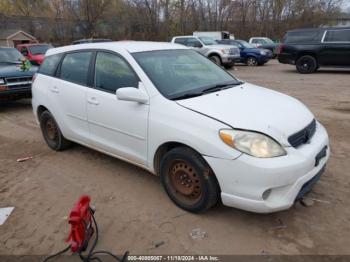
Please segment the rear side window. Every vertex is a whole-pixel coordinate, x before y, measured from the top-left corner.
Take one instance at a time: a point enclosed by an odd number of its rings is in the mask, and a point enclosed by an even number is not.
[[[87,85],[88,81],[88,74],[90,61],[92,56],[92,52],[75,52],[77,53],[72,53],[66,54],[62,62],[60,73],[60,78],[64,80],[83,85]]]
[[[110,53],[102,52],[98,52],[96,57],[95,74],[95,87],[102,90],[109,92],[115,93],[117,89],[125,87],[138,87],[139,79],[126,61],[119,56]]]
[[[62,56],[62,54],[56,54],[58,55],[54,55],[46,57],[45,58],[43,64],[40,66],[39,73],[50,76],[54,76],[58,65]]]
[[[174,42],[178,44],[186,45],[186,38],[176,38]]]
[[[304,44],[311,43],[320,42],[322,34],[322,31],[320,30],[304,30],[306,31],[301,31],[289,32],[287,33],[284,39],[284,43],[297,43]]]
[[[326,42],[350,42],[350,29],[346,29],[348,30],[331,30],[327,31],[325,37],[323,41]]]

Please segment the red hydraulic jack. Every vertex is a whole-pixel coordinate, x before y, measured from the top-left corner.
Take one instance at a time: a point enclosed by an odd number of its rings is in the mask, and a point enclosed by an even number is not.
[[[67,241],[70,244],[65,249],[57,253],[46,258],[43,262],[48,261],[66,252],[70,249],[73,253],[77,253],[82,261],[87,262],[96,260],[103,261],[96,255],[108,255],[113,258],[117,261],[122,262],[127,261],[128,253],[126,251],[122,257],[115,255],[107,251],[94,251],[97,244],[98,238],[98,227],[94,215],[95,211],[90,207],[91,198],[86,195],[82,195],[79,200],[74,206],[70,213],[68,222],[71,226],[70,232]],[[82,254],[87,250],[90,240],[94,234],[96,232],[95,240],[90,249],[87,255]]]

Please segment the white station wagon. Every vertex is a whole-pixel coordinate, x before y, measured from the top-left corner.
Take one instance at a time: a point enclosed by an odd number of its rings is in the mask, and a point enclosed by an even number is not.
[[[265,213],[288,209],[298,199],[308,192],[323,172],[330,153],[328,136],[325,129],[301,102],[286,95],[241,81],[200,54],[183,46],[169,43],[141,42],[112,42],[79,45],[50,49],[33,83],[33,108],[48,146],[55,150],[62,150],[68,147],[71,141],[81,144],[137,165],[160,177],[167,194],[176,205],[191,212],[203,211],[215,205],[220,198],[225,205],[255,212]]]

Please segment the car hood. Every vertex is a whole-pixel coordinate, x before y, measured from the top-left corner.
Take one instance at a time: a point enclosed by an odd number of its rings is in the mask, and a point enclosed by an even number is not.
[[[260,51],[265,50],[266,51],[270,51],[266,49],[252,48],[246,48],[242,50],[245,52],[260,53]]]
[[[238,49],[238,47],[230,45],[207,45],[204,47],[211,49],[229,49],[233,48],[234,49]]]
[[[271,136],[285,146],[290,146],[288,142],[288,137],[306,127],[314,118],[313,114],[299,101],[291,97],[272,90],[245,83],[243,85],[189,99],[179,100],[176,102],[182,106],[215,119],[235,128],[260,132]]]
[[[1,64],[0,62],[0,78],[12,77],[27,76],[32,76],[37,72],[38,68],[39,67],[33,66],[29,69],[31,70],[28,70],[24,71],[20,69],[20,64]]]

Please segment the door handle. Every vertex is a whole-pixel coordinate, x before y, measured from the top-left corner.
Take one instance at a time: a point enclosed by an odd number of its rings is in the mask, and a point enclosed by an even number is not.
[[[87,101],[89,104],[98,105],[99,105],[99,103],[95,97],[92,97],[87,100]]]
[[[59,91],[58,87],[54,86],[52,87],[50,87],[50,91],[54,93],[59,93]]]

